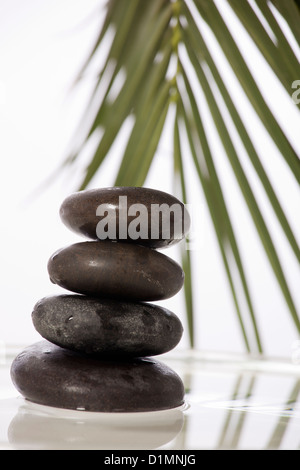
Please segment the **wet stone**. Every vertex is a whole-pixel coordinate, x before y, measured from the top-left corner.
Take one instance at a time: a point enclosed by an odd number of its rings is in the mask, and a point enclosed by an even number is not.
[[[55,344],[75,351],[106,356],[133,356],[137,357],[158,355],[169,351],[177,345],[182,337],[183,329],[180,321],[176,315],[165,308],[148,303],[128,302],[122,302],[112,299],[100,299],[79,295],[61,295],[43,298],[35,305],[32,315],[33,324],[42,337]]]
[[[106,297],[138,301],[154,301],[166,299],[172,297],[182,288],[184,280],[184,273],[180,266],[170,258],[159,252],[143,246],[117,242],[100,241],[96,242],[81,242],[62,249],[53,254],[48,263],[48,272],[52,282],[72,292],[99,297]]]
[[[139,412],[160,410],[174,408],[184,404],[184,386],[179,376],[171,369],[165,365],[153,359],[111,360],[105,360],[64,349],[43,340],[27,348],[14,359],[11,368],[11,378],[17,390],[28,400],[39,404],[61,408],[99,412]]]
[[[170,194],[160,191],[147,188],[135,187],[112,187],[114,188],[94,189],[77,192],[67,197],[62,204],[60,210],[60,215],[63,222],[69,229],[81,235],[94,240],[118,240],[124,242],[136,243],[154,248],[165,247],[172,245],[182,240],[189,230],[190,226],[190,216],[184,204]]]

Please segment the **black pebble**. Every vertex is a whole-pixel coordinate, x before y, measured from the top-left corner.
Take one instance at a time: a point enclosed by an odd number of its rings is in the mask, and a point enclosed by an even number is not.
[[[168,352],[178,344],[182,336],[183,330],[181,322],[176,315],[165,308],[149,303],[129,302],[106,299],[101,299],[80,295],[57,295],[42,299],[35,305],[32,315],[33,324],[42,337],[55,344],[73,350],[90,354],[95,354],[115,356],[152,356]]]
[[[153,359],[138,359],[123,361],[105,361],[61,348],[46,341],[41,341],[27,348],[14,359],[11,368],[11,377],[16,388],[24,397],[33,402],[48,406],[97,412],[139,412],[161,410],[178,407],[184,403],[184,386],[179,376],[171,369],[165,365]]]
[[[161,253],[143,246],[126,244],[126,243],[98,241],[99,242],[81,242],[59,250],[53,254],[48,263],[48,272],[52,282],[72,292],[99,297],[108,297],[138,301],[154,301],[166,299],[172,297],[183,287],[184,275],[182,268],[175,261]]]

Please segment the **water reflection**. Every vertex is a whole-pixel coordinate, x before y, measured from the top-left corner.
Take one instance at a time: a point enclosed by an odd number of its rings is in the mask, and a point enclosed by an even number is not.
[[[239,441],[245,421],[247,414],[244,412],[237,413],[233,406],[233,408],[228,410],[224,425],[222,429],[220,437],[216,447],[218,449],[235,449],[238,447]],[[242,399],[246,400],[251,397],[255,383],[255,376],[246,377],[240,374],[237,378],[231,399],[231,402],[235,402],[239,399],[241,399],[241,389],[244,388],[244,383],[246,379],[247,382],[245,391],[242,395]]]
[[[185,375],[180,371],[187,389],[187,401],[192,405],[185,415],[184,424],[181,432],[174,441],[172,449],[208,449],[219,450],[223,449],[236,450],[250,449],[285,450],[299,449],[300,435],[300,368],[293,367],[289,362],[258,361],[227,364],[223,362],[197,362],[189,361],[189,371]]]
[[[184,407],[176,409],[144,413],[97,413],[63,410],[34,404],[24,400],[19,408],[8,429],[8,439],[14,449],[42,450],[61,449],[67,450],[78,449],[100,450],[129,449],[155,449],[167,444],[175,438],[182,430],[184,419],[183,411]]]
[[[268,442],[265,449],[270,450],[279,449],[281,444],[288,429],[289,422],[293,417],[294,406],[296,405],[300,394],[300,380],[297,380],[291,391],[290,395],[282,411],[285,415],[281,416],[276,425],[273,432],[270,437]],[[299,438],[300,441],[300,435]]]
[[[247,421],[250,417],[252,413],[268,414],[277,417],[269,435],[266,435],[266,444],[260,446],[266,450],[279,450],[283,443],[288,430],[289,424],[293,417],[298,417],[295,408],[300,392],[300,381],[298,378],[294,383],[287,399],[284,403],[275,403],[271,406],[267,404],[260,404],[256,402],[255,386],[259,378],[259,374],[250,376],[240,375],[238,376],[233,394],[230,401],[228,401],[228,411],[219,441],[217,445],[217,449],[235,449],[239,448],[239,442],[247,426]],[[245,381],[249,383],[245,392],[241,394],[241,388],[245,385]]]

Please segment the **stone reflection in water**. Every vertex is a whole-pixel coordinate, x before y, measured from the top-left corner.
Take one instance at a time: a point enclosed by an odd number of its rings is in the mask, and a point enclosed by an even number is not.
[[[57,409],[24,401],[18,412],[11,422],[8,431],[8,439],[14,449],[25,450],[52,450],[56,449],[67,450],[112,450],[119,449],[152,450],[168,444],[182,431],[184,420],[183,407],[176,409],[142,413],[96,413]]]

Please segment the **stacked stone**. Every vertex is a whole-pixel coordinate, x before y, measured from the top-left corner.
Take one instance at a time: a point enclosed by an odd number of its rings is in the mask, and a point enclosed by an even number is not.
[[[35,306],[32,315],[32,321],[43,340],[25,349],[14,361],[11,368],[11,377],[16,387],[23,396],[32,402],[55,407],[90,411],[121,412],[150,411],[173,408],[181,405],[184,400],[184,388],[180,377],[171,369],[152,357],[171,351],[179,342],[184,331],[178,317],[167,309],[149,302],[170,298],[183,287],[184,273],[177,263],[157,250],[174,244],[182,239],[189,227],[189,216],[183,204],[172,196],[163,192],[145,188],[115,188],[82,191],[69,196],[63,203],[60,210],[61,219],[68,228],[92,240],[81,242],[59,250],[53,254],[48,263],[48,270],[51,281],[72,293],[43,298]],[[167,235],[161,219],[154,220],[152,207],[166,208],[169,216],[169,231]],[[182,224],[178,224],[175,216],[174,205],[181,208]],[[129,237],[130,225],[140,229],[140,236]],[[107,228],[107,238],[99,233],[102,226]],[[131,210],[138,207],[139,216]],[[147,209],[140,211],[141,205]],[[141,236],[141,226],[145,231]],[[124,238],[124,226],[127,234]]]

